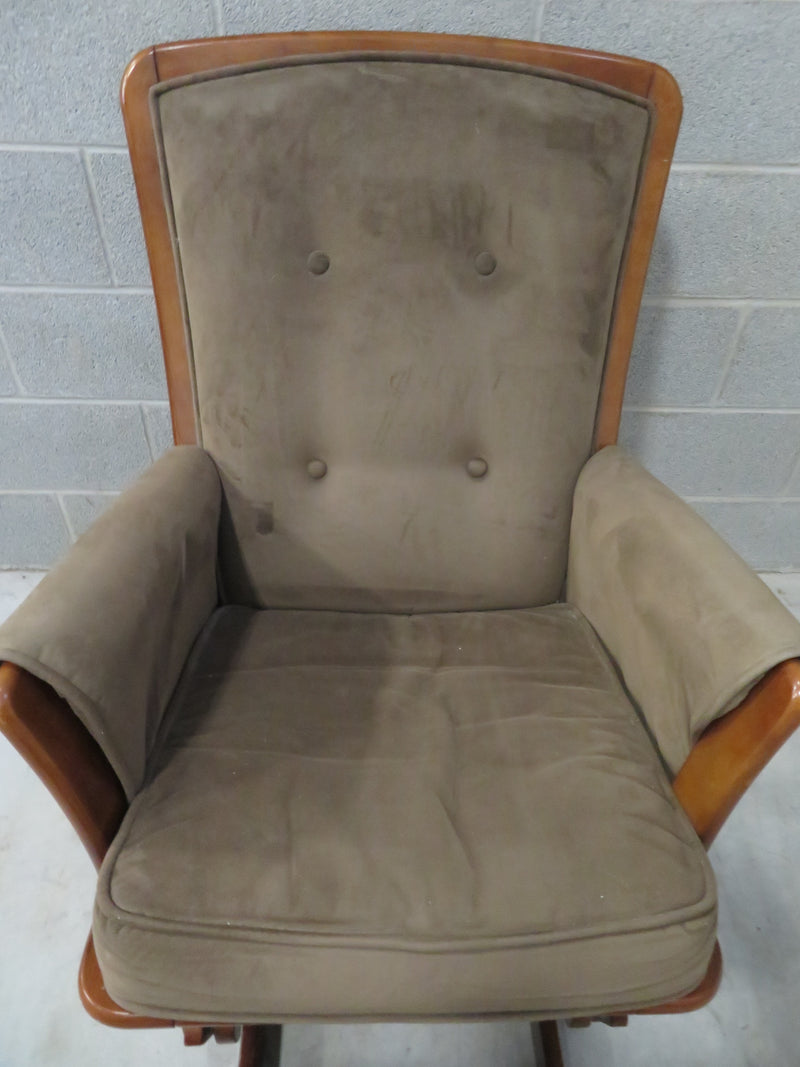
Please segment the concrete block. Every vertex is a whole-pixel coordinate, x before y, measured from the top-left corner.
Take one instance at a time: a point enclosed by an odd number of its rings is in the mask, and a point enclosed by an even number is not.
[[[137,405],[77,403],[18,403],[5,401],[0,408],[0,491],[18,489],[50,491],[57,490],[118,490],[133,480],[151,461],[140,410]]]
[[[154,305],[152,296],[123,294],[0,294],[0,321],[3,325],[8,347],[26,392],[33,396],[126,399],[160,399],[166,396],[166,385]]]
[[[67,550],[70,540],[57,500],[52,495],[0,493],[0,569],[15,568],[48,568]]]
[[[754,310],[747,319],[723,391],[721,400],[723,404],[743,407],[800,408],[800,308],[760,308]]]
[[[644,306],[641,311],[628,376],[625,397],[627,403],[641,405],[703,405],[710,401],[717,385],[723,364],[733,339],[740,312],[733,308]]]
[[[118,101],[119,84],[126,64],[137,51],[159,42],[212,35],[216,32],[212,0],[171,0],[167,3],[150,0],[117,0],[113,3],[87,3],[83,0],[61,0],[57,3],[35,1],[31,3],[8,2],[0,5],[0,68],[3,72],[3,91],[0,95],[0,141],[95,144],[124,144],[124,136]]]
[[[637,456],[644,466],[676,492],[685,496],[730,496],[734,497],[773,496],[782,492],[800,450],[800,415],[782,414],[744,414],[724,412],[662,413],[628,411],[623,413],[619,442]]]
[[[798,453],[796,463],[789,479],[781,495],[796,498],[800,498],[800,453]],[[800,536],[800,529],[797,534]]]
[[[4,205],[2,225],[4,238],[0,244],[0,284],[108,285],[111,281],[90,200],[85,173],[78,153],[0,150],[0,202]]]
[[[120,285],[141,286],[151,286],[151,280],[130,161],[127,153],[111,152],[90,152],[87,157],[96,188],[103,227],[116,283]]]
[[[800,502],[775,500],[767,502],[729,501],[723,502],[702,501],[690,503],[753,568],[760,570],[800,569]]]
[[[800,51],[800,5],[793,3],[715,2],[706,3],[654,0],[555,0],[546,6],[542,34],[544,40],[631,55],[661,63],[676,76],[684,97],[684,117],[676,156],[678,160],[759,163],[788,163],[800,159],[800,127],[796,115],[798,72],[797,56]]]
[[[652,257],[647,292],[662,295],[788,298],[800,298],[800,186],[800,173],[720,173],[674,172],[670,178]]]
[[[10,364],[6,353],[3,344],[2,334],[0,332],[0,396],[9,396],[14,395],[18,392],[16,384],[12,374]],[[0,316],[0,325],[2,320]]]
[[[504,0],[500,3],[484,4],[455,0],[345,0],[335,4],[328,0],[303,0],[299,3],[288,0],[274,0],[268,5],[261,0],[222,0],[225,33],[273,32],[294,30],[365,29],[455,33],[530,38],[534,35],[540,4],[529,0]]]

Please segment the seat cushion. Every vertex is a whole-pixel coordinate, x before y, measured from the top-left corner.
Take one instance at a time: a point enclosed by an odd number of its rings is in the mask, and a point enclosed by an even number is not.
[[[656,751],[587,621],[565,604],[537,609],[410,616],[223,608],[215,613],[196,645],[163,726],[146,784],[133,803],[101,872],[94,927],[97,956],[111,997],[129,1009],[177,1019],[260,1021],[283,1018],[402,1018],[582,1014],[649,1005],[687,992],[701,981],[714,945],[716,912],[713,878],[704,850],[675,799]]]

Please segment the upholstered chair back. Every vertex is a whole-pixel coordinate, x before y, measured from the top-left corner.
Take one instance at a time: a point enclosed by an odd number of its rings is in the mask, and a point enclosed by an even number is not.
[[[226,600],[256,605],[407,612],[540,605],[558,600],[564,580],[572,493],[579,471],[589,455],[610,327],[650,119],[647,103],[604,86],[523,67],[426,56],[349,54],[231,68],[159,85],[152,99],[185,310],[199,440],[221,468],[225,502],[221,546],[221,574]]]

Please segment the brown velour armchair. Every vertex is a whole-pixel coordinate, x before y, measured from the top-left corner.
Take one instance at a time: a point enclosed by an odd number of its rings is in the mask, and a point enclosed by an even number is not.
[[[80,970],[81,999],[96,1019],[121,1027],[183,1025],[188,1043],[244,1032],[242,1063],[277,1054],[282,1020],[587,1019],[690,1010],[710,1000],[719,981],[715,885],[705,850],[743,790],[800,719],[800,625],[699,516],[614,445],[638,306],[680,116],[680,93],[666,70],[635,59],[520,42],[422,35],[361,33],[277,35],[159,45],[135,57],[123,81],[123,105],[162,330],[176,444],[91,529],[0,630],[1,727],[57,796],[100,868],[93,928]],[[559,1060],[554,1023],[543,1028],[549,1063]]]

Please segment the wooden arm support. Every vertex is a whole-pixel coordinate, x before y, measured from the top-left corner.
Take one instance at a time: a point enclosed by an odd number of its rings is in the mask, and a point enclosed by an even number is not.
[[[710,725],[700,736],[673,783],[674,790],[703,843],[708,848],[738,801],[751,783],[781,746],[800,724],[800,660],[792,659],[783,662],[766,674],[740,705]]]
[[[99,866],[118,829],[128,805],[122,786],[100,747],[66,702],[49,686],[14,664],[3,662],[0,666],[0,729],[44,783],[64,811],[87,850],[95,866]]]
[[[128,805],[122,786],[100,747],[64,700],[48,685],[14,664],[2,663],[0,667],[0,733],[4,734],[49,789],[76,831],[96,867],[100,865],[119,827]],[[122,1028],[174,1027],[173,1021],[137,1016],[116,1004],[106,992],[90,933],[81,963],[78,986],[81,1000],[88,1014],[104,1024]]]

